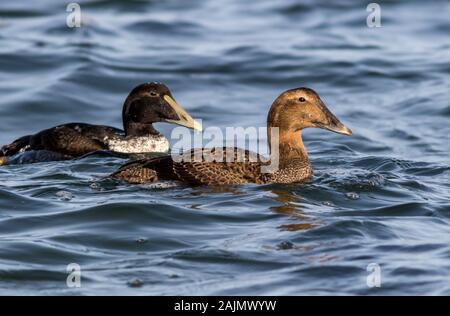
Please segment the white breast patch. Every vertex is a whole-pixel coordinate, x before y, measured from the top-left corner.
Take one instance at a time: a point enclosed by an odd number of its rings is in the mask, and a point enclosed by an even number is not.
[[[168,152],[169,148],[169,143],[167,139],[161,135],[156,136],[135,137],[131,138],[105,138],[104,141],[108,144],[109,150],[116,152],[123,153],[139,153],[162,152]]]

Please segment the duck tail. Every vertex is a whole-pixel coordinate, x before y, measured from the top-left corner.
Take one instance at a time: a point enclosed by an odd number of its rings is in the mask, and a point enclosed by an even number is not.
[[[11,156],[17,153],[22,149],[27,146],[30,145],[30,140],[31,136],[27,135],[20,138],[11,143],[12,144],[4,145],[0,150],[0,156]]]
[[[116,171],[109,176],[112,178],[122,180],[132,184],[138,184],[149,183],[158,181],[158,177],[156,171],[145,167],[138,162],[134,162],[121,167]]]

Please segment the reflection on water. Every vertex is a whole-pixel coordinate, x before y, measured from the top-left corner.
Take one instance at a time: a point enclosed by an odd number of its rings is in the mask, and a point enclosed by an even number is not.
[[[315,227],[319,225],[318,224],[310,223],[296,223],[294,224],[285,224],[278,227],[282,230],[293,231],[307,230]]]
[[[307,230],[319,226],[319,221],[313,217],[306,214],[302,209],[301,203],[295,201],[301,200],[301,197],[295,196],[292,192],[285,190],[279,189],[275,189],[271,191],[275,196],[275,200],[282,204],[278,206],[271,206],[270,209],[274,212],[289,216],[290,219],[296,221],[296,223],[283,224],[278,227],[279,229],[289,231],[294,231]]]
[[[131,186],[104,177],[126,161],[120,157],[91,156],[73,161],[0,167],[0,294],[48,294],[91,295],[95,294],[234,295],[320,294],[337,295],[450,294],[448,275],[450,225],[449,104],[450,26],[448,1],[380,1],[382,28],[366,27],[366,4],[355,1],[219,1],[148,1],[82,0],[82,28],[67,29],[65,6],[56,0],[0,2],[0,145],[51,126],[74,121],[120,126],[123,97],[138,83],[155,80],[166,83],[186,109],[207,126],[264,126],[269,105],[282,90],[302,86],[314,88],[333,112],[353,130],[354,136],[345,138],[323,130],[305,130],[303,136],[316,174],[306,184],[195,188],[166,184]],[[82,270],[82,288],[66,288],[67,264],[78,263]],[[382,275],[381,288],[374,289],[366,287],[367,264],[379,263]],[[159,123],[156,128],[169,137],[174,126]]]

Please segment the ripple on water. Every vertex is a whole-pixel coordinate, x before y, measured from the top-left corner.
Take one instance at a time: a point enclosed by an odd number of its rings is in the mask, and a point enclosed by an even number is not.
[[[269,105],[282,90],[305,85],[318,91],[326,104],[355,133],[351,138],[321,130],[306,130],[303,134],[316,175],[308,182],[299,184],[204,188],[160,184],[132,186],[105,177],[127,160],[119,157],[92,156],[72,161],[0,167],[0,294],[75,294],[66,285],[66,264],[77,262],[82,268],[82,287],[76,290],[79,295],[119,294],[216,295],[381,294],[449,294],[448,275],[450,225],[448,139],[449,96],[448,15],[436,15],[448,2],[439,0],[424,5],[419,1],[392,2],[381,4],[388,16],[382,16],[383,28],[366,28],[363,5],[352,2],[301,1],[279,2],[262,0],[252,4],[242,1],[150,1],[88,0],[82,2],[82,28],[70,29],[65,26],[64,7],[52,5],[50,0],[29,5],[18,2],[0,2],[0,95],[0,144],[63,122],[77,121],[122,126],[121,113],[123,99],[135,84],[155,80],[166,82],[182,106],[210,126],[264,126]],[[366,287],[367,264],[378,263],[382,270],[382,288],[374,289]],[[169,137],[173,126],[158,123],[157,128]]]

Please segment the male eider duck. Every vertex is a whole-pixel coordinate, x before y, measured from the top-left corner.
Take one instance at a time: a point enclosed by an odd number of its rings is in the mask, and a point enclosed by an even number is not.
[[[127,154],[133,153],[168,152],[169,148],[169,141],[153,127],[151,123],[162,122],[172,123],[195,129],[200,129],[199,125],[174,99],[168,88],[162,83],[153,82],[141,84],[133,89],[124,102],[122,116],[124,130],[108,126],[79,123],[70,123],[50,128],[32,135],[23,136],[12,143],[4,146],[0,150],[0,164],[14,164],[71,159],[98,151],[108,151]]]
[[[168,155],[151,159],[142,159],[124,165],[110,176],[133,183],[139,183],[154,182],[160,180],[175,180],[191,185],[227,185],[251,183],[261,184],[272,183],[292,183],[304,181],[312,175],[312,168],[300,134],[302,130],[309,127],[315,127],[325,129],[345,135],[351,135],[352,131],[340,122],[328,109],[315,91],[308,88],[298,88],[283,92],[272,104],[267,118],[269,146],[271,153],[271,161],[265,160],[261,156],[243,149],[229,147],[194,149],[184,153],[180,157]],[[270,172],[263,172],[264,167],[272,165],[273,159],[278,159],[277,168]],[[271,143],[273,133],[278,133],[277,144]]]

